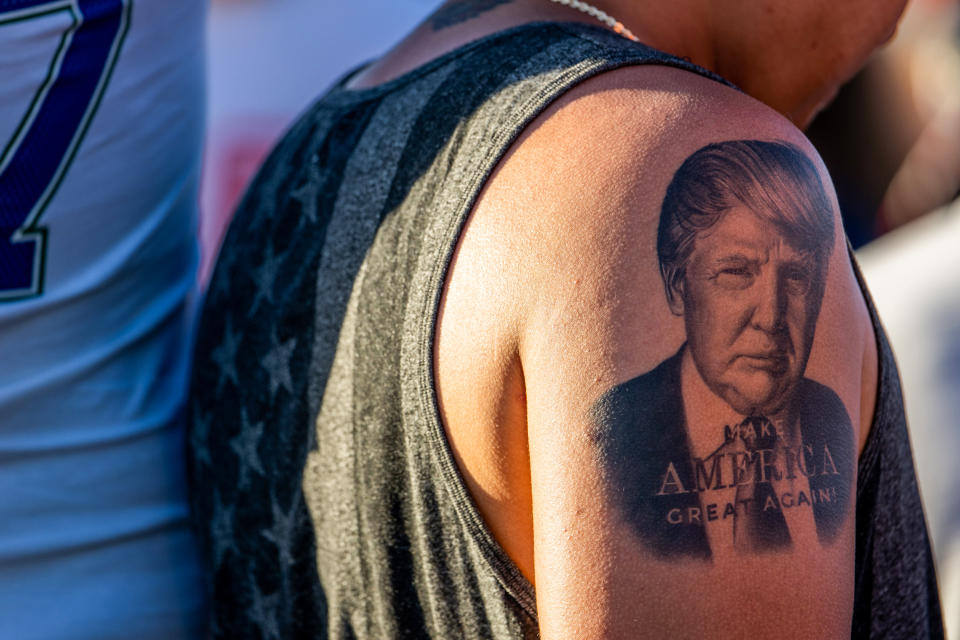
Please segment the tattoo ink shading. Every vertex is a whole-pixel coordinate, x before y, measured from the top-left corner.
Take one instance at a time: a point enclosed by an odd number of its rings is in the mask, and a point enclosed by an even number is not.
[[[804,376],[825,287],[828,261],[835,240],[830,203],[812,163],[798,148],[784,143],[746,140],[710,144],[691,155],[672,178],[662,206],[656,246],[668,306],[685,323],[686,341],[676,353],[651,371],[610,389],[591,410],[596,440],[615,491],[612,498],[641,540],[655,553],[665,558],[691,557],[709,560],[712,555],[706,527],[731,527],[734,550],[743,553],[777,552],[793,547],[786,513],[791,509],[811,509],[820,543],[832,543],[848,516],[855,469],[853,428],[841,400],[831,389]],[[742,417],[733,425],[716,425],[716,450],[704,459],[692,456],[681,381],[685,358],[715,401]]]
[[[513,0],[460,0],[439,8],[430,18],[432,29],[436,31],[470,20],[503,4],[507,4]]]

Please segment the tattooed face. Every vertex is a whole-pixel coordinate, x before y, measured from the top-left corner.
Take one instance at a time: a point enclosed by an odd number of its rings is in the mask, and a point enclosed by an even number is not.
[[[832,389],[804,375],[825,290],[835,232],[832,208],[815,166],[799,147],[778,141],[733,140],[709,144],[692,153],[677,170],[665,193],[657,234],[657,253],[668,306],[684,323],[685,341],[655,368],[613,387],[598,399],[591,412],[602,457],[610,465],[614,500],[649,549],[662,557],[710,559],[715,549],[733,548],[743,554],[786,550],[809,534],[810,511],[820,544],[831,544],[849,518],[856,459],[851,421],[843,402]],[[743,417],[731,416],[712,396],[716,396]]]
[[[689,349],[700,374],[710,389],[743,415],[773,415],[780,410],[803,373],[811,344],[820,298],[819,269],[810,253],[798,251],[773,224],[742,206],[729,210],[712,228],[698,234],[686,271],[681,296]]]

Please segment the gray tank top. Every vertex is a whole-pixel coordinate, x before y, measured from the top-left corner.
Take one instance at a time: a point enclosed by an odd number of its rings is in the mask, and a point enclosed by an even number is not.
[[[214,606],[215,638],[537,638],[535,593],[492,536],[467,492],[440,424],[432,376],[432,339],[444,276],[463,223],[489,173],[525,126],[559,95],[593,75],[626,65],[668,65],[724,81],[687,62],[627,41],[603,29],[576,24],[540,23],[518,27],[474,42],[377,88],[351,91],[338,84],[303,115],[268,158],[242,202],[223,245],[205,305],[196,350],[191,409],[190,466],[196,522],[205,545]],[[858,470],[855,636],[916,638],[942,634],[937,592],[906,432],[895,364],[874,315],[881,351],[881,382],[876,422]]]

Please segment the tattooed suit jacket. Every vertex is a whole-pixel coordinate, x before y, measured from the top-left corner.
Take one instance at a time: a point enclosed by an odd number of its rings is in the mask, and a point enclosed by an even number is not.
[[[615,497],[627,520],[647,546],[663,557],[691,557],[710,559],[711,551],[704,525],[700,522],[670,518],[671,512],[685,514],[692,507],[698,507],[701,514],[710,500],[709,493],[697,493],[681,390],[680,367],[686,344],[678,352],[651,371],[628,381],[610,390],[599,404],[606,415],[596,428],[610,431],[596,434],[598,443],[612,468]],[[808,378],[801,378],[792,400],[792,409],[798,417],[803,444],[821,452],[830,435],[829,446],[839,474],[829,476],[815,475],[809,477],[811,494],[823,489],[831,492],[835,499],[812,504],[819,540],[829,543],[837,534],[849,509],[850,490],[854,471],[854,451],[850,420],[840,399],[832,390]],[[695,489],[660,496],[665,471],[672,462],[682,487]],[[837,433],[850,435],[838,438]]]

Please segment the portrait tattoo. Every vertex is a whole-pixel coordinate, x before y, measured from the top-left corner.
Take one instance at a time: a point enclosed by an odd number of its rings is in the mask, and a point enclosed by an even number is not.
[[[508,3],[512,0],[459,0],[441,7],[430,16],[431,27],[436,31],[467,21],[495,8],[500,5]]]
[[[661,558],[712,558],[711,541],[722,541],[742,553],[776,552],[792,548],[791,527],[814,526],[820,544],[831,545],[849,516],[855,469],[853,432],[850,419],[837,393],[804,375],[820,310],[835,233],[830,203],[813,163],[797,147],[781,142],[738,140],[707,145],[686,159],[669,184],[662,206],[657,237],[659,267],[668,307],[684,321],[686,340],[673,355],[648,372],[608,390],[592,408],[593,433],[612,486],[611,497],[626,522],[650,551]],[[696,429],[700,451],[696,454],[687,413],[693,402],[702,409]],[[715,425],[702,416],[726,416]]]

